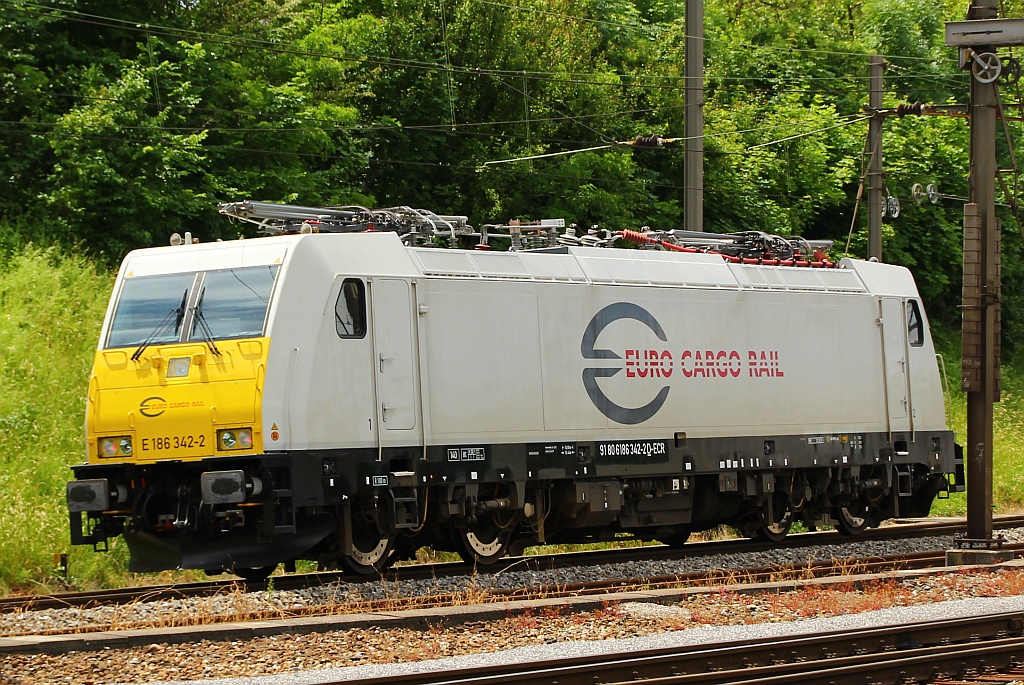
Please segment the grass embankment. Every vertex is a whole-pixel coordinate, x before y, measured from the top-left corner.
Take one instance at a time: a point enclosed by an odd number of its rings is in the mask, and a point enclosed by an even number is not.
[[[70,551],[73,567],[87,585],[100,585],[120,574],[118,555],[105,559],[88,549],[70,550],[64,488],[71,475],[68,466],[83,460],[83,428],[84,400],[99,328],[114,278],[83,259],[29,246],[16,252],[0,264],[0,494],[0,591],[59,588],[52,555]]]
[[[1001,401],[993,406],[993,508],[996,513],[1011,513],[1024,509],[1024,481],[1020,474],[1024,473],[1024,368],[1006,365],[1002,369],[1002,388]],[[947,419],[952,429],[956,432],[957,442],[964,444],[966,440],[966,395],[955,387],[960,375],[959,359],[947,355],[946,368],[952,388],[946,399]],[[945,500],[936,500],[931,511],[932,515],[966,515],[966,494],[957,494]]]
[[[97,554],[87,547],[70,547],[65,502],[65,485],[72,475],[68,467],[83,460],[83,413],[89,373],[101,321],[113,282],[112,274],[79,257],[31,247],[19,250],[0,264],[0,494],[0,596],[16,591],[56,591],[63,586],[63,578],[54,572],[54,554],[69,553],[70,585],[79,588],[130,584],[137,580],[125,571],[126,550],[119,540],[113,540],[109,554]],[[996,406],[994,500],[997,511],[1018,510],[1024,501],[1024,484],[1018,476],[1024,469],[1024,372],[1005,368],[1003,401]],[[964,436],[965,414],[963,394],[955,391],[946,404],[951,408],[951,420],[959,436]],[[936,503],[933,514],[963,514],[967,506],[963,494]],[[960,376],[954,360],[947,363],[950,379]]]

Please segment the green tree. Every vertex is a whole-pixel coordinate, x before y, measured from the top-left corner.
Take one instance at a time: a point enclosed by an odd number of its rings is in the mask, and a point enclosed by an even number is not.
[[[212,197],[195,187],[202,182],[203,140],[206,133],[186,131],[184,112],[198,104],[190,83],[182,77],[177,63],[163,62],[154,68],[127,61],[115,82],[109,82],[97,68],[81,75],[92,86],[81,89],[87,96],[83,103],[59,117],[49,137],[55,161],[46,184],[50,189],[41,196],[49,219],[45,231],[56,240],[79,240],[107,251],[115,258],[131,247],[152,244],[174,231],[187,230],[190,217],[209,209]],[[154,94],[155,87],[165,91]]]

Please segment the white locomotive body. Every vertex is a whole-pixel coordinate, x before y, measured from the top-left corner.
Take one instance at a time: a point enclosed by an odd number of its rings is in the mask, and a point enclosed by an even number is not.
[[[855,533],[890,516],[925,516],[935,495],[962,486],[962,463],[947,425],[938,366],[920,298],[909,272],[902,267],[849,260],[827,269],[727,261],[718,254],[575,247],[503,252],[407,247],[394,232],[304,234],[143,250],[127,255],[115,286],[92,376],[87,417],[89,457],[68,487],[73,542],[98,545],[121,533],[130,544],[132,569],[199,568],[257,575],[300,557],[368,573],[426,544],[485,563],[527,543],[598,540],[623,533],[680,545],[691,531],[727,524],[753,536],[779,540],[795,520]]]

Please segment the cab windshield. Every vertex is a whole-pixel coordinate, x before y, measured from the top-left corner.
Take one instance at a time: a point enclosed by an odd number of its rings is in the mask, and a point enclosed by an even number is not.
[[[212,340],[261,336],[264,330],[272,290],[279,265],[268,265],[211,271],[126,278],[122,286],[105,346],[111,348],[189,341],[205,340],[204,330],[209,331]]]
[[[203,340],[202,331],[196,320],[201,317],[205,320],[213,339],[244,337],[254,337],[262,335],[277,266],[225,270],[206,273],[194,311],[189,341]]]

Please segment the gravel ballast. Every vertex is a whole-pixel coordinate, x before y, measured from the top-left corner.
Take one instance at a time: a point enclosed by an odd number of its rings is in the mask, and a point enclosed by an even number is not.
[[[368,627],[293,635],[273,635],[245,641],[208,641],[169,645],[157,641],[141,647],[61,654],[7,654],[0,657],[0,685],[35,685],[39,683],[131,683],[287,674],[300,680],[273,680],[277,683],[307,682],[300,673],[325,669],[415,662],[504,651],[530,646],[616,640],[668,633],[697,633],[714,626],[796,622],[894,607],[953,602],[966,598],[1020,593],[1024,583],[1024,571],[1009,566],[1001,570],[974,574],[956,573],[927,577],[909,577],[874,588],[839,587],[828,589],[743,594],[727,589],[688,597],[669,606],[617,603],[579,614],[557,603],[492,620],[433,626],[426,629]],[[722,570],[945,549],[953,544],[948,536],[896,541],[873,541],[764,552],[544,571],[507,571],[502,574],[403,582],[377,582],[319,587],[298,591],[268,591],[90,609],[45,610],[0,616],[0,633],[7,634],[113,624],[120,625],[171,617],[206,616],[338,604],[359,600],[448,593],[485,594],[489,588],[515,588],[613,578],[650,577],[702,570]],[[1024,540],[1024,530],[1002,531],[1007,541]]]
[[[527,587],[555,587],[566,584],[626,578],[651,578],[691,572],[740,570],[753,567],[793,564],[849,558],[861,558],[948,549],[954,544],[949,535],[914,539],[852,542],[791,549],[777,549],[739,554],[725,554],[670,560],[647,561],[610,565],[584,566],[541,571],[509,569],[500,573],[418,580],[360,582],[356,584],[339,583],[297,590],[274,590],[226,593],[222,595],[137,603],[125,606],[111,605],[88,609],[52,609],[0,615],[0,635],[61,631],[102,626],[123,626],[148,622],[182,621],[189,617],[254,614],[382,600],[399,597],[431,596],[455,594],[470,598],[495,590],[511,590]],[[1008,542],[1024,541],[1024,529],[1000,531]]]

